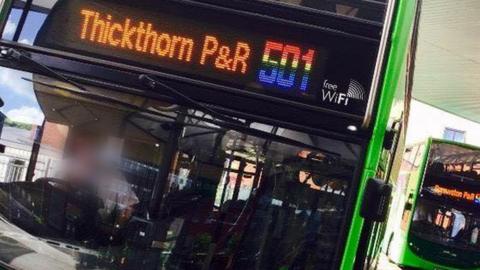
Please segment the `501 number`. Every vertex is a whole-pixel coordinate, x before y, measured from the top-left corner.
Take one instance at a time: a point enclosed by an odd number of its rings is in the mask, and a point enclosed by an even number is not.
[[[292,45],[269,41],[267,41],[262,59],[262,66],[259,73],[258,78],[260,82],[278,86],[287,89],[294,89],[298,87],[302,92],[306,92],[308,85],[312,68],[313,60],[316,51],[312,49],[308,49],[306,53],[302,54],[301,48]],[[304,63],[302,71],[299,67],[301,62]],[[276,52],[276,59],[272,56]]]

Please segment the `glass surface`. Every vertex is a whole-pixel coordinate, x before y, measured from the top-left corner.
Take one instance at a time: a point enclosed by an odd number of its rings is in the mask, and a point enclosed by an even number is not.
[[[463,251],[474,252],[480,252],[479,232],[480,228],[480,183],[479,170],[475,170],[473,164],[478,162],[477,158],[480,154],[479,150],[443,143],[433,143],[431,149],[423,183],[412,220],[411,233],[416,237],[437,245],[445,250],[451,250],[451,254],[459,254]],[[430,252],[426,250],[421,252]]]
[[[462,131],[449,128],[445,128],[443,138],[446,140],[463,143],[465,142],[465,131]]]
[[[383,22],[387,4],[387,0],[316,0],[256,0],[259,1],[270,2],[280,4],[284,4],[302,7],[325,11],[338,15],[362,19],[378,22]]]
[[[322,269],[331,269],[345,229],[346,206],[356,165],[360,155],[360,146],[269,125],[236,119],[245,124],[237,124],[221,121],[210,115],[194,109],[101,89],[88,87],[89,94],[80,93],[67,84],[45,77],[7,69],[0,69],[0,95],[5,101],[1,116],[6,116],[2,129],[0,144],[6,145],[5,153],[0,153],[0,260],[20,269]],[[35,81],[33,85],[22,77]]]
[[[453,141],[454,139],[454,133],[453,131],[449,129],[445,129],[443,138],[447,140]]]
[[[11,40],[16,29],[20,27],[21,31],[18,42],[60,52],[73,53],[76,57],[89,57],[89,61],[104,60],[117,64],[126,64],[128,69],[138,67],[194,80],[237,89],[252,97],[259,95],[278,98],[283,102],[295,102],[293,106],[299,107],[304,104],[359,116],[365,116],[378,52],[378,44],[358,39],[353,40],[330,33],[308,30],[309,35],[295,25],[279,25],[274,21],[267,22],[257,16],[248,16],[253,21],[242,19],[241,15],[233,17],[223,12],[209,12],[204,9],[193,6],[186,9],[183,4],[151,1],[141,1],[132,5],[131,1],[85,0],[54,1],[50,0],[36,0],[28,13],[23,27],[18,26],[22,13],[21,2],[16,2],[8,19],[3,38]],[[263,26],[251,29],[251,24],[260,24]]]
[[[477,213],[473,213],[460,208],[441,204],[425,199],[421,198],[417,204],[411,229],[414,234],[422,238],[433,242],[434,243],[451,247],[460,248],[466,250],[480,251],[480,243],[478,237],[480,226],[480,219]]]
[[[375,22],[383,22],[388,1],[389,0],[254,0],[258,1],[295,7],[300,7],[315,10],[327,11],[327,12],[338,15],[343,16],[367,20]],[[34,0],[33,2],[35,10],[43,11],[51,8],[57,0]],[[205,0],[196,0],[200,2]],[[243,0],[247,2],[252,0]]]

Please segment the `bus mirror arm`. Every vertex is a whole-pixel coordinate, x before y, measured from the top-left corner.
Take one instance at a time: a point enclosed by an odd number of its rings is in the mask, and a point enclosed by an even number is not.
[[[392,189],[392,185],[380,179],[370,178],[367,183],[364,194],[362,205],[360,212],[361,217],[371,222],[385,222],[387,217],[391,197]]]
[[[366,269],[365,264],[369,265],[368,253],[370,236],[376,222],[384,222],[386,221],[392,190],[392,185],[380,179],[369,178],[366,186],[360,211],[360,216],[365,219],[360,235],[358,248],[353,269]]]

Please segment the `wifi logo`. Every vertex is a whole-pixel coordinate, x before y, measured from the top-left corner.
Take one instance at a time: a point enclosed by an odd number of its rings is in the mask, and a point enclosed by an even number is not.
[[[366,96],[365,90],[361,84],[358,81],[351,79],[347,93],[347,97],[350,98],[360,100],[362,101],[365,100],[365,94]]]

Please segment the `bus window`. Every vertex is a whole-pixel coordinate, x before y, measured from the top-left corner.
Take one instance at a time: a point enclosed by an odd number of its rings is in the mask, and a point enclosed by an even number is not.
[[[378,22],[382,22],[383,20],[386,7],[386,0],[374,1],[369,1],[361,0],[363,1],[351,0],[343,1],[337,0],[261,0],[264,1],[288,4],[289,5],[305,7],[313,9],[327,11],[338,15],[357,18],[369,20]]]
[[[480,175],[480,162],[478,160],[474,160],[476,161],[472,164],[472,171],[475,172]]]
[[[7,120],[1,135],[0,144],[6,145],[6,152],[0,155],[0,254],[0,260],[19,265],[23,263],[21,254],[36,253],[40,262],[51,265],[44,269],[146,269],[331,269],[341,242],[354,173],[360,156],[360,146],[255,122],[240,130],[228,128],[226,123],[193,108],[88,86],[88,96],[52,87],[57,81],[38,75],[4,70],[23,88],[22,94],[4,95]],[[34,84],[24,81],[22,77],[34,79]],[[28,263],[34,265],[36,260],[29,257]],[[146,109],[133,109],[132,104]]]

